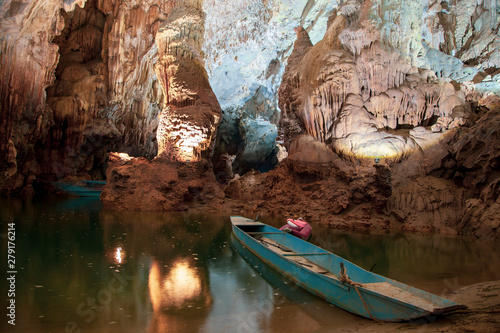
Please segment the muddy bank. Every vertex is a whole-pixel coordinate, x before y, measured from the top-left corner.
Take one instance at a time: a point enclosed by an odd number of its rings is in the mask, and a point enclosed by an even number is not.
[[[377,323],[370,321],[361,321],[352,327],[346,328],[340,328],[337,332],[378,332],[382,333],[403,332],[424,332],[428,333],[443,332],[455,332],[460,333],[471,332],[500,332],[500,281],[492,281],[472,285],[460,289],[445,296],[457,302],[467,305],[469,309],[462,311],[440,318],[433,322],[415,323]],[[319,330],[313,332],[326,332],[326,330]]]

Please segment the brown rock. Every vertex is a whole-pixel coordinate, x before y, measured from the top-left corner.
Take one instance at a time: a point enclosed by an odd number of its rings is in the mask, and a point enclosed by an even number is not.
[[[159,157],[152,161],[141,158],[133,158],[113,153],[110,156],[110,165],[107,171],[107,183],[101,196],[101,200],[106,208],[117,210],[171,211],[183,210],[200,206],[218,208],[223,200],[224,194],[219,185],[215,180],[210,163],[204,160],[199,162],[187,163],[175,163],[164,157]]]
[[[318,163],[326,163],[330,162],[339,157],[330,150],[323,142],[318,141],[313,137],[309,135],[300,135],[291,143],[288,155],[288,159],[309,163],[307,162]]]
[[[472,234],[478,237],[489,239],[500,240],[500,178],[498,178],[484,189],[478,199],[474,198],[466,201],[465,206],[459,227],[462,234]]]

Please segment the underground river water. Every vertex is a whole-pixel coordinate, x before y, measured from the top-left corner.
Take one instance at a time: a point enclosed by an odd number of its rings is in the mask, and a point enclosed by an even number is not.
[[[0,332],[82,332],[190,332],[328,332],[350,327],[367,320],[350,314],[331,305],[304,291],[272,270],[261,265],[251,255],[244,259],[237,250],[238,244],[232,239],[229,216],[221,216],[180,213],[119,212],[103,210],[99,198],[47,198],[28,202],[0,199],[1,246],[1,296],[3,303]],[[335,231],[316,225],[310,241],[367,269],[436,294],[451,296],[454,290],[475,283],[500,279],[500,249],[497,244],[466,237],[395,234],[373,235]],[[9,305],[14,300],[15,327],[8,323]],[[268,221],[278,227],[281,221]]]

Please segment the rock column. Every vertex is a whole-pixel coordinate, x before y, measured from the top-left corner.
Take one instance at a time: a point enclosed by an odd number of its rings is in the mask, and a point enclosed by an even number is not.
[[[204,31],[204,15],[201,8],[201,2],[187,0],[175,6],[164,25],[159,29],[156,39],[158,50],[158,60],[155,69],[163,90],[165,104],[160,116],[160,121],[157,132],[158,150],[158,155],[164,155],[174,161],[189,162],[198,161],[209,156],[212,150],[214,139],[221,115],[221,111],[218,101],[209,84],[201,53],[201,47]]]

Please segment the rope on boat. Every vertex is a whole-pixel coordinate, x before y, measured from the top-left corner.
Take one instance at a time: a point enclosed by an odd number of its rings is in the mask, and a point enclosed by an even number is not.
[[[364,306],[370,318],[376,322],[380,322],[380,321],[373,317],[369,309],[358,288],[358,286],[363,286],[362,284],[352,281],[348,276],[346,272],[346,269],[343,263],[344,262],[340,262],[340,272],[339,277],[340,281],[348,284],[354,286],[354,287]]]
[[[349,278],[346,272],[346,269],[343,263],[344,262],[340,262],[340,275],[339,277],[340,281],[354,286],[363,286],[362,284],[354,282]]]
[[[354,285],[354,287],[358,295],[362,301],[364,306],[370,317],[370,318],[376,322],[380,322],[380,321],[373,317],[370,311],[361,294],[359,291],[358,286],[356,285]]]

